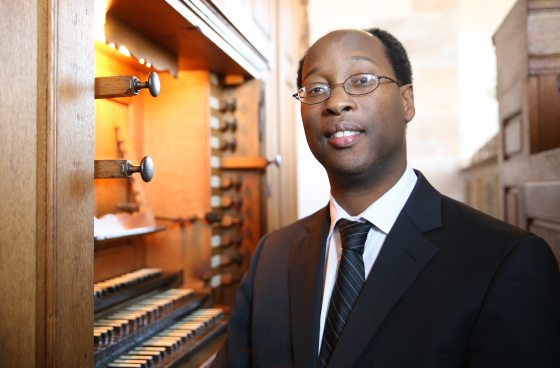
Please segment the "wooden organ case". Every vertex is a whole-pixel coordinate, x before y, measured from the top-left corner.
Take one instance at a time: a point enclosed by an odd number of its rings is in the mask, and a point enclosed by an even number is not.
[[[196,367],[207,364],[224,339],[228,309],[258,241],[267,229],[265,170],[270,163],[280,167],[281,156],[268,159],[265,155],[265,89],[261,74],[267,70],[266,59],[222,19],[217,11],[200,3],[190,7],[179,1],[151,1],[117,0],[110,3],[105,14],[104,41],[97,41],[95,48],[95,121],[94,328],[94,367]],[[201,16],[213,17],[211,25],[220,31],[219,42],[210,39],[197,22]]]
[[[295,135],[298,107],[289,95],[295,90],[295,70],[306,44],[305,0],[158,0],[120,1],[24,0],[2,3],[2,79],[8,88],[1,89],[0,120],[0,168],[4,174],[0,179],[0,296],[0,353],[3,367],[92,367],[116,354],[125,355],[154,331],[158,333],[192,315],[228,303],[259,234],[296,220]],[[139,309],[145,295],[171,289],[193,289],[160,296],[170,302],[141,318],[142,330],[112,337],[96,328],[125,303],[128,308]],[[224,319],[218,315],[211,318],[213,328],[175,349],[183,351],[200,344],[197,355],[204,362],[203,350],[213,350],[201,337],[211,335]],[[94,16],[103,13],[105,41],[94,43]],[[158,98],[148,92],[151,71],[158,73],[161,89]],[[170,364],[197,365],[195,355],[187,353]],[[280,153],[285,164],[279,169],[262,167]],[[233,102],[237,108],[222,112],[216,101]],[[107,45],[126,46],[133,57],[126,57]],[[153,179],[145,184],[139,176],[149,177],[150,160],[145,155],[153,159]],[[112,216],[121,234],[104,227]],[[98,331],[101,347],[94,348],[94,328]],[[146,319],[156,324],[144,328]],[[122,90],[109,99],[115,88]],[[97,7],[108,2],[107,10]]]
[[[494,36],[493,40],[496,48],[498,73],[497,86],[500,122],[498,165],[503,212],[505,220],[542,236],[551,246],[560,264],[560,217],[558,209],[560,205],[560,36],[560,0],[518,0]]]

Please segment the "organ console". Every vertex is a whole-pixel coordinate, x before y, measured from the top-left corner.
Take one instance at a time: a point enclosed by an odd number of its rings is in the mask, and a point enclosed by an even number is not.
[[[243,197],[241,196],[233,196],[232,203],[233,201],[233,206],[236,210],[241,211],[243,204]]]
[[[237,130],[238,123],[236,118],[230,119],[232,120],[223,120],[223,121],[217,118],[211,120],[211,126],[212,128],[221,132],[225,132],[229,131],[234,132]]]
[[[230,228],[235,226],[240,227],[243,223],[243,215],[234,215],[224,214],[213,212],[208,212],[205,216],[206,221],[210,224],[215,227],[224,228]]]
[[[177,274],[164,273],[158,268],[144,268],[95,283],[94,288],[95,314],[93,336],[95,367],[173,367],[188,361],[198,354],[210,359],[203,347],[213,342],[218,342],[223,334],[226,319],[222,308],[200,308],[208,298],[209,291],[196,291],[192,289],[171,287],[177,283],[181,275]],[[225,259],[220,263],[236,261]]]
[[[233,187],[237,193],[239,192],[242,183],[242,179],[240,176],[236,177],[225,176],[221,177],[214,174],[211,178],[211,188],[219,189],[224,190],[229,189]]]
[[[224,209],[231,208],[233,204],[233,200],[232,197],[228,196],[212,196],[211,199],[211,207]]]
[[[232,285],[236,279],[221,269],[238,265],[243,261],[242,255],[214,254],[208,258],[208,270],[199,277],[199,284],[194,287],[183,286],[190,270],[182,264],[177,267],[145,267],[153,261],[143,255],[151,249],[147,234],[167,229],[156,222],[172,220],[180,224],[182,229],[195,223],[198,215],[155,216],[142,184],[131,174],[140,173],[144,182],[151,182],[154,170],[152,159],[146,155],[137,166],[127,159],[99,159],[94,162],[94,179],[108,179],[129,178],[125,187],[114,181],[105,185],[96,181],[96,191],[99,203],[96,209],[100,218],[95,220],[96,258],[96,282],[93,288],[94,313],[93,338],[94,368],[117,367],[163,367],[198,366],[210,360],[224,337],[226,314],[223,308],[216,307],[215,290],[222,285]],[[141,100],[112,100],[136,96],[141,88],[148,88],[153,97],[159,96],[160,82],[156,73],[150,72],[147,82],[140,82],[140,78],[123,76],[96,78],[95,90],[99,105],[98,123],[100,132],[96,154],[106,156],[110,146],[113,153],[121,157],[136,157],[134,152],[135,144],[129,133],[135,122],[129,118],[137,110],[144,109],[148,102]],[[239,191],[240,179],[225,177],[216,184],[223,193],[210,198],[210,206],[219,209],[239,208],[240,200],[225,192],[236,186]],[[237,143],[235,138],[213,137],[209,146],[221,152],[235,150]],[[116,198],[115,213],[103,213],[102,207]],[[220,108],[228,112],[236,111],[235,99]],[[239,243],[240,237],[230,238],[224,240],[231,245]],[[220,281],[211,282],[205,276],[207,272],[213,277],[219,277]],[[168,240],[166,246],[177,246],[174,242]],[[114,275],[117,269],[125,270],[122,274]],[[127,112],[120,113],[122,106],[126,106]],[[113,261],[114,253],[119,258],[118,262]],[[223,221],[229,226],[229,216]],[[163,169],[163,176],[170,175]],[[187,246],[182,239],[179,244]]]
[[[226,113],[229,112],[234,113],[237,108],[237,100],[234,98],[229,101],[223,100],[219,100],[218,104],[217,105],[217,110],[222,113]]]
[[[227,139],[212,136],[210,144],[212,148],[217,150],[224,151],[230,150],[232,152],[236,150],[237,146],[237,141],[235,138]]]
[[[2,295],[0,344],[1,366],[32,367],[151,366],[172,365],[176,357],[164,358],[163,351],[182,352],[199,343],[195,332],[168,347],[145,344],[156,337],[166,340],[165,330],[200,310],[229,304],[259,238],[268,230],[294,219],[293,165],[287,165],[281,176],[274,170],[259,172],[211,166],[211,154],[219,160],[234,156],[265,157],[272,152],[294,153],[291,132],[278,140],[296,126],[295,106],[275,106],[289,98],[300,45],[305,40],[303,2],[253,1],[191,0],[123,0],[74,2],[26,1],[24,13],[16,6],[8,7],[0,23],[17,42],[9,42],[3,53],[3,81],[11,86],[7,102],[0,104],[4,139],[14,144],[0,145],[9,155],[0,164],[3,172],[18,171],[2,178],[2,187],[8,195],[1,201],[2,228],[0,243],[10,244],[0,258],[0,273],[3,280]],[[149,313],[144,319],[157,325],[134,330],[119,318],[103,326],[109,316],[168,289],[192,289],[198,307],[188,311],[191,301],[178,300],[180,313],[168,315]],[[243,225],[226,228],[195,220],[210,211],[244,218]],[[157,164],[157,174],[146,184],[133,172],[146,154]],[[142,269],[159,270],[138,279],[104,286],[97,284]],[[236,152],[211,149],[209,136],[237,142]],[[242,196],[227,208],[211,208],[211,196]],[[186,365],[201,366],[205,359],[194,353]],[[116,166],[117,174],[100,174],[103,165]],[[213,342],[206,339],[198,351],[217,349]],[[157,362],[132,362],[147,355]],[[213,269],[213,255],[225,260]],[[98,333],[94,352],[94,330]]]
[[[232,265],[232,264],[241,265],[243,261],[243,256],[239,254],[236,254],[232,256],[231,255],[223,254],[218,254],[211,257],[211,264],[212,268],[218,268],[220,267]]]
[[[221,195],[223,196],[215,195],[211,197],[211,207],[215,208],[228,209],[233,207],[237,210],[241,209],[243,202],[243,198],[240,196]]]
[[[273,164],[279,167],[282,163],[282,156],[277,154],[274,158],[268,159],[264,157],[245,156],[231,157],[225,157],[220,160],[218,164],[221,168],[233,170],[264,170],[268,166]]]
[[[232,274],[228,273],[220,273],[216,274],[212,274],[209,276],[203,276],[203,278],[212,289],[214,289],[218,288],[222,286],[229,286],[233,284],[236,280]]]
[[[216,235],[212,236],[211,241],[211,246],[214,248],[223,247],[221,248],[226,248],[232,246],[240,246],[242,243],[242,236],[239,235],[235,236],[225,234],[223,235]]]
[[[261,220],[261,177],[220,167],[221,160],[234,156],[237,149],[256,155],[258,150],[260,85],[257,81],[243,77],[238,84],[225,87],[219,83],[226,79],[207,71],[189,81],[190,73],[174,77],[163,71],[159,76],[147,67],[124,60],[111,49],[97,45],[100,55],[97,75],[121,74],[121,76],[97,77],[95,83],[96,113],[96,142],[95,179],[129,178],[125,181],[96,180],[96,229],[93,342],[95,367],[158,367],[199,366],[207,363],[224,339],[228,309],[237,285],[248,265],[251,250],[262,234]],[[153,179],[153,162],[147,155],[138,166],[131,164],[139,150],[147,152],[158,161],[158,177]],[[152,100],[148,94],[139,95],[139,89],[148,88],[152,97],[159,96],[160,82],[165,95]],[[114,4],[116,13],[122,4],[135,5],[127,0],[117,0]],[[118,223],[122,231],[111,231],[112,223]],[[194,84],[200,89],[193,97],[190,90]],[[244,212],[249,210],[252,221],[246,222]],[[133,173],[141,173],[143,184]],[[115,155],[121,159],[106,159]],[[131,17],[128,13],[118,17]]]

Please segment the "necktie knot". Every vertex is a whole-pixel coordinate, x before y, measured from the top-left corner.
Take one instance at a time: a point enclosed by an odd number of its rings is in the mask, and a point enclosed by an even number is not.
[[[348,249],[353,250],[359,252],[361,256],[364,251],[364,247],[371,225],[369,222],[359,222],[342,219],[338,221],[337,226],[341,237],[341,241],[343,249]]]

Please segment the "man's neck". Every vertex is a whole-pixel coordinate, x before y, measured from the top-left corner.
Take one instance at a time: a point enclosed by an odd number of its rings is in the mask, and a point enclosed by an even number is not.
[[[397,183],[404,173],[406,168],[406,161],[402,168],[393,171],[387,175],[380,177],[374,175],[367,180],[359,181],[353,180],[348,180],[348,177],[337,180],[334,178],[330,178],[331,188],[331,193],[341,207],[350,215],[355,216],[361,213],[393,187]]]

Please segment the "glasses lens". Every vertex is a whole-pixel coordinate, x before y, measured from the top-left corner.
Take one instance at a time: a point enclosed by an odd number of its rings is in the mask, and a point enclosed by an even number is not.
[[[303,103],[312,104],[318,103],[323,101],[327,99],[330,95],[330,89],[329,85],[321,83],[313,83],[301,88],[298,92],[299,98]]]
[[[347,93],[354,95],[360,95],[369,93],[375,90],[379,84],[379,78],[373,74],[365,73],[363,74],[359,74],[349,77],[344,83],[344,88]]]

